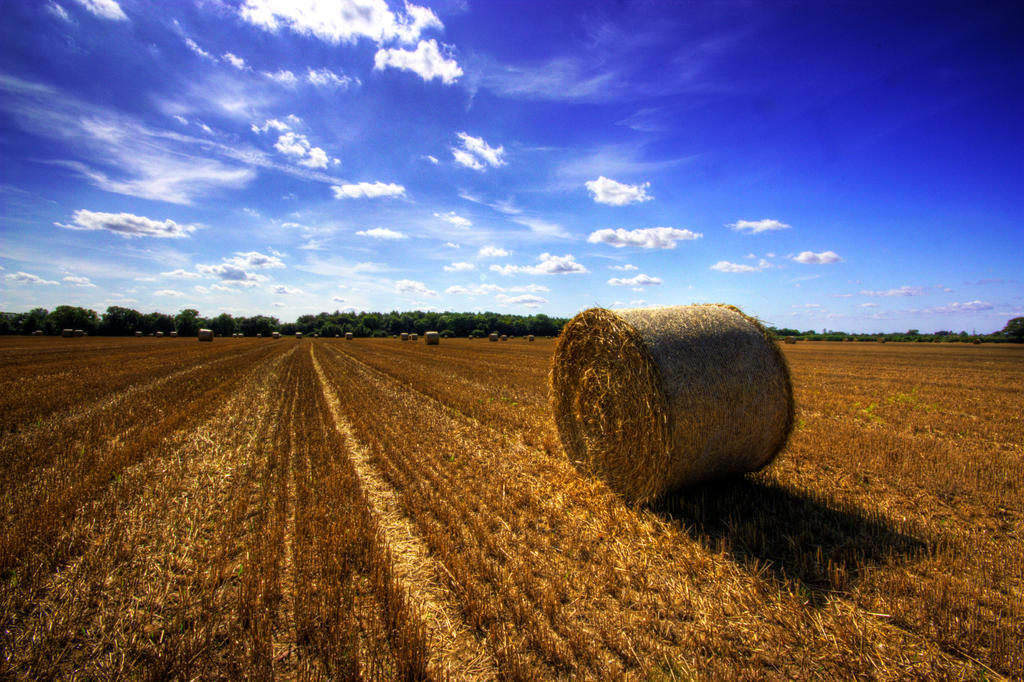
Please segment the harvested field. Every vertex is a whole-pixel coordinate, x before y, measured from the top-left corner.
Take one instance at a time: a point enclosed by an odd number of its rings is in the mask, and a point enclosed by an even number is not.
[[[585,478],[565,459],[550,413],[547,378],[554,341],[497,344],[448,338],[438,347],[371,339],[247,339],[202,345],[191,339],[42,338],[0,338],[0,514],[0,677],[379,679],[1000,679],[1024,675],[1024,421],[1021,417],[1024,348],[1007,346],[800,343],[784,345],[795,390],[796,425],[788,445],[769,469],[735,480],[710,483],[643,507],[629,506],[599,481]]]

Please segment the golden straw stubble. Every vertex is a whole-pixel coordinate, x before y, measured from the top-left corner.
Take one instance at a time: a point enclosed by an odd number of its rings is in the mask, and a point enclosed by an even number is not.
[[[603,478],[611,487],[632,502],[645,502],[701,481],[758,470],[769,463],[784,446],[793,425],[793,398],[788,366],[777,344],[759,323],[732,306],[714,304],[611,311],[595,307],[579,314],[566,325],[556,346],[550,375],[554,418],[567,455],[582,472]]]

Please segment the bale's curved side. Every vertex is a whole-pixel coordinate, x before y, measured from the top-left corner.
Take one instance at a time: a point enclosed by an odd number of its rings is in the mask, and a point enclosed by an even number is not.
[[[571,459],[601,477],[630,500],[643,502],[698,481],[757,470],[769,463],[783,447],[793,426],[793,398],[788,366],[779,346],[761,324],[730,305],[703,305],[611,311],[600,309],[586,310],[567,324],[556,346],[551,376],[553,409],[563,444]]]

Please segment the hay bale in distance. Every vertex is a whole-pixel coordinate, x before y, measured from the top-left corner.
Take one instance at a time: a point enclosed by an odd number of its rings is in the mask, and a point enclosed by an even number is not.
[[[280,339],[281,337],[281,333],[277,331],[273,331],[271,335],[273,339]]]
[[[134,334],[135,337],[141,337],[143,336],[143,332],[141,331],[135,331]]]
[[[499,335],[495,332],[493,332],[488,335],[489,341],[493,342],[497,342],[499,339]]]
[[[177,333],[176,331],[172,331],[168,333],[170,337],[175,338],[177,337]]]
[[[505,342],[508,340],[508,336],[503,334],[503,335],[500,336],[500,340],[503,342]]]
[[[206,328],[200,328],[197,333],[198,341],[213,342],[214,334],[213,330]]]
[[[165,334],[161,331],[157,331],[156,333],[156,337],[158,337],[162,338],[164,335]]]
[[[74,330],[72,329],[62,329],[61,336],[65,338],[69,338],[74,337]]]
[[[529,342],[533,342],[535,340],[535,336],[533,334],[529,334],[527,337],[527,339]]]
[[[409,340],[413,341],[417,341],[418,339],[418,333],[410,333],[409,336]]]
[[[783,341],[787,344],[795,344],[796,342],[796,338],[792,336],[786,336]]]
[[[770,463],[786,443],[794,421],[793,395],[788,366],[779,346],[759,322],[728,305],[697,305],[612,311],[595,307],[579,314],[566,325],[557,342],[551,370],[552,409],[562,443],[571,461],[583,472],[599,476],[630,502],[645,502],[700,481],[754,471]]]
[[[403,333],[400,333],[400,337],[401,341],[408,341],[409,339],[409,334],[405,332],[401,332]]]
[[[427,331],[424,335],[426,345],[439,345],[440,336],[437,331]]]
[[[347,340],[352,340],[354,337],[352,332],[345,332],[344,338]]]
[[[303,336],[302,332],[295,332],[295,337],[297,340],[301,340],[303,337]]]

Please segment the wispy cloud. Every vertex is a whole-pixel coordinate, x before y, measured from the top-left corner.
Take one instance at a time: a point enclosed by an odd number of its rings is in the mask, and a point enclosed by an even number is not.
[[[368,230],[358,231],[355,233],[360,236],[370,237],[375,239],[390,240],[399,240],[408,239],[406,234],[386,228],[373,228]]]
[[[405,190],[404,186],[393,183],[384,183],[379,181],[374,183],[364,182],[351,184],[335,185],[331,187],[336,199],[355,198],[368,198],[391,197],[401,196],[405,194]]]
[[[169,219],[158,221],[128,213],[112,213],[94,212],[79,208],[72,214],[72,222],[68,224],[57,222],[53,224],[66,229],[92,231],[106,230],[126,238],[136,237],[179,238],[187,237],[197,229],[198,225],[188,224],[181,224]]]
[[[663,283],[662,279],[641,273],[631,278],[612,278],[608,280],[608,284],[614,286],[624,286],[635,287],[656,286]]]
[[[831,264],[844,261],[838,254],[833,251],[826,251],[818,253],[808,251],[804,251],[792,258],[792,260],[804,264]]]
[[[595,180],[587,181],[585,185],[592,195],[594,202],[615,206],[623,206],[633,203],[649,201],[654,198],[646,192],[650,182],[634,185],[624,184],[608,178],[601,176]]]
[[[87,9],[91,13],[101,18],[118,21],[126,21],[129,19],[116,0],[74,0],[80,5]]]
[[[551,275],[580,274],[589,272],[584,266],[576,261],[573,255],[569,254],[558,256],[543,252],[539,257],[539,262],[534,265],[519,266],[515,265],[490,265],[490,270],[506,276],[516,274]]]
[[[463,75],[463,71],[456,60],[449,54],[443,54],[436,40],[421,40],[414,51],[400,48],[381,48],[376,52],[374,60],[374,70],[381,70],[391,68],[410,71],[418,75],[426,82],[438,78],[445,84],[453,84]]]
[[[727,226],[733,229],[733,230],[750,234],[755,234],[770,231],[775,231],[784,229],[788,229],[792,226],[773,219],[763,219],[756,221],[740,220]]]
[[[924,287],[905,286],[883,291],[862,290],[858,293],[863,296],[876,297],[895,297],[918,296],[925,294],[926,291]]]
[[[5,275],[4,278],[7,282],[37,285],[59,285],[59,282],[52,280],[47,280],[34,274],[21,271]]]
[[[588,243],[605,243],[617,248],[629,246],[647,249],[674,249],[678,241],[686,241],[700,239],[703,234],[693,232],[687,229],[679,229],[671,227],[655,227],[632,230],[618,229],[603,229],[595,231],[588,236]]]
[[[503,146],[493,147],[479,137],[474,137],[464,132],[460,132],[456,134],[460,141],[460,146],[451,148],[455,161],[461,165],[476,170],[485,170],[487,166],[498,167],[505,165]]]

